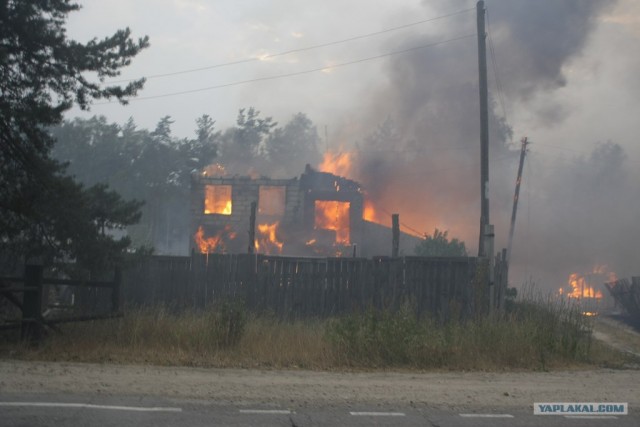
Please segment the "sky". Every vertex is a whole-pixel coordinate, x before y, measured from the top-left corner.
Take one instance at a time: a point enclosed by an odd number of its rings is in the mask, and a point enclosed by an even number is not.
[[[150,36],[150,44],[116,80],[148,77],[145,88],[131,104],[97,103],[86,113],[73,108],[67,117],[101,115],[120,124],[132,116],[140,127],[153,129],[162,116],[171,115],[175,136],[193,137],[196,118],[208,113],[221,129],[234,125],[239,108],[254,107],[283,124],[298,112],[304,112],[314,122],[331,150],[366,148],[372,132],[389,118],[393,124],[395,139],[390,148],[361,157],[355,178],[361,180],[388,210],[398,210],[409,228],[428,233],[436,226],[464,239],[472,249],[477,241],[479,132],[475,0],[343,0],[339,1],[251,0],[220,1],[192,0],[88,0],[68,21],[68,37],[83,41],[112,34],[118,28],[131,27],[134,37]],[[637,274],[637,232],[634,228],[640,203],[637,185],[640,150],[637,143],[640,89],[640,2],[632,0],[487,0],[491,113],[491,206],[498,247],[505,246],[520,139],[526,135],[532,142],[524,175],[512,268],[514,281],[536,280],[556,287],[571,271],[585,273],[603,264],[622,277]],[[602,147],[607,141],[620,145],[623,154]],[[284,56],[279,53],[304,49]]]

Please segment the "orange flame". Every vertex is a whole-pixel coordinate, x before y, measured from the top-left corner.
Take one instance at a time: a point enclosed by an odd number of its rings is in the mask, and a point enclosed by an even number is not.
[[[330,151],[326,151],[323,157],[323,160],[319,167],[320,172],[325,172],[344,177],[348,177],[351,171],[352,165],[352,158],[351,153],[347,152],[343,153],[334,153]]]
[[[350,202],[328,201],[321,201],[317,200],[315,203],[315,228],[334,230],[336,233],[336,244],[348,245],[350,242],[350,221],[349,217],[350,209]]]
[[[569,298],[580,299],[600,299],[604,296],[600,290],[596,291],[593,287],[589,286],[585,277],[577,273],[572,273],[568,280],[568,285],[570,286],[570,290],[566,292],[563,288],[560,288],[559,293],[561,295],[565,295]],[[595,270],[594,270],[596,274],[604,274]]]
[[[214,214],[231,215],[232,211],[232,198],[231,194],[232,190],[230,185],[205,185],[204,214]]]
[[[267,254],[271,254],[276,252],[281,255],[283,247],[283,242],[279,241],[277,237],[277,231],[279,224],[278,220],[274,223],[270,224],[259,224],[258,229],[260,236],[256,240],[256,250],[258,251],[263,250]]]
[[[232,228],[228,225],[214,236],[205,238],[202,226],[199,227],[194,237],[194,240],[201,253],[206,253],[225,252],[226,248],[225,239],[234,239],[237,234],[230,229]]]

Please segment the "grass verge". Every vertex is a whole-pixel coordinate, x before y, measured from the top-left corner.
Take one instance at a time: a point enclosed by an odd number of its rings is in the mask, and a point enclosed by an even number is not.
[[[223,304],[207,312],[177,314],[162,308],[132,309],[124,318],[63,325],[62,334],[52,334],[37,348],[3,339],[0,345],[0,355],[31,360],[132,363],[213,367],[336,369],[398,369],[503,370],[516,369],[539,370],[591,366],[624,367],[629,358],[591,338],[591,323],[574,308],[542,301],[520,301],[512,306],[508,312],[480,317],[464,321],[437,322],[429,318],[418,318],[409,304],[394,312],[373,310],[330,319],[282,322],[272,316],[248,316],[238,304]]]

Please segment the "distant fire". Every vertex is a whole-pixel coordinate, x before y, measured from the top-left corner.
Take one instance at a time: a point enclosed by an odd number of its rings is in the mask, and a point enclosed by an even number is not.
[[[328,201],[321,201],[317,200],[315,203],[315,229],[335,230],[336,234],[336,244],[346,245],[350,244],[350,220],[349,216],[350,210],[350,202]]]
[[[201,225],[194,236],[194,240],[201,253],[224,253],[226,250],[226,241],[235,239],[236,233],[232,231],[230,226],[225,226],[225,228],[214,235],[210,237],[205,237],[203,229]]]
[[[616,274],[612,272],[607,272],[607,265],[596,265],[589,274],[585,274],[573,273],[570,275],[566,286],[559,289],[559,295],[574,299],[593,299],[597,300],[603,298],[603,294],[601,290],[596,290],[591,284],[594,280],[604,282],[606,277],[608,281],[616,281]]]
[[[256,239],[256,251],[267,254],[282,254],[283,242],[278,240],[277,233],[279,222],[276,222],[271,224],[259,224],[258,229],[259,235]]]

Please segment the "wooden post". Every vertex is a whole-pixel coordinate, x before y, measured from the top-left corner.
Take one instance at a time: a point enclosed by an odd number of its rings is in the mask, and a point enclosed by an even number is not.
[[[41,321],[42,313],[43,265],[28,265],[25,267],[24,282],[25,286],[28,290],[24,290],[23,301],[21,333],[21,338],[36,343],[42,338],[42,326]]]
[[[477,1],[477,30],[478,52],[479,87],[480,109],[480,122],[481,162],[480,166],[481,172],[480,186],[481,198],[481,207],[479,248],[478,257],[488,257],[492,256],[484,240],[485,232],[485,226],[490,224],[489,191],[489,145],[488,94],[486,50],[485,13],[484,0]]]
[[[250,222],[249,227],[249,238],[248,253],[252,255],[255,251],[255,234],[256,212],[257,204],[254,200],[251,204]]]
[[[116,313],[120,311],[121,299],[121,292],[122,272],[120,267],[116,267],[114,273],[114,280],[112,288],[111,300],[112,304],[112,312]]]
[[[399,214],[392,214],[392,257],[398,257],[399,253],[399,238],[400,234],[399,225]]]
[[[495,288],[494,283],[495,279],[494,262],[494,240],[495,236],[494,231],[494,226],[488,223],[485,227],[484,241],[486,246],[486,255],[488,259],[489,277],[489,308],[491,312],[495,307]]]

